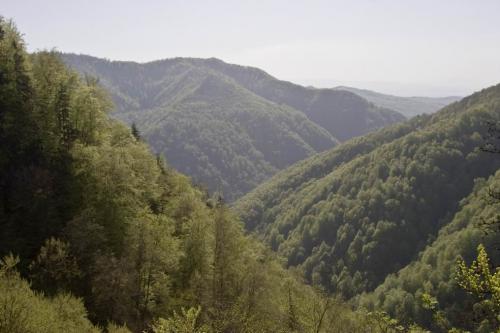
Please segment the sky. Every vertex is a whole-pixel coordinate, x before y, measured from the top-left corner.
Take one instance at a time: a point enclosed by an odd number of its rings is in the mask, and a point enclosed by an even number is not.
[[[175,57],[215,57],[231,63],[259,67],[277,78],[318,87],[351,86],[404,96],[420,95],[433,96],[456,95],[463,96],[500,82],[500,0],[276,0],[199,0],[133,0],[2,0],[0,15],[13,19],[24,37],[30,51],[55,48],[60,51],[88,54],[113,60],[126,60],[142,62]]]

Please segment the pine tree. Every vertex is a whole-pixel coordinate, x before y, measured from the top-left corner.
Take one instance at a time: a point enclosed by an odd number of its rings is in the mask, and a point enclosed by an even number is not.
[[[139,130],[135,122],[131,124],[131,132],[134,137],[137,141],[142,141],[142,138]]]

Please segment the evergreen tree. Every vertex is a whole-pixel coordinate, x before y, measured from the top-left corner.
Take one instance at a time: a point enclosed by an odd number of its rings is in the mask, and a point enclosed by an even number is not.
[[[138,128],[137,127],[136,123],[134,121],[131,126],[131,132],[134,137],[137,141],[141,141],[142,139],[142,137]]]

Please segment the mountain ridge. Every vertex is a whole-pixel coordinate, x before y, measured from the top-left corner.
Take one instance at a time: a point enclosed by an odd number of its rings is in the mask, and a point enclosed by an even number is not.
[[[154,151],[168,157],[176,169],[191,176],[195,182],[206,184],[209,191],[222,191],[229,202],[236,199],[278,171],[302,159],[335,146],[347,137],[361,135],[366,132],[405,119],[402,115],[392,111],[378,108],[353,93],[305,88],[289,82],[278,80],[260,69],[229,64],[218,59],[182,58],[165,59],[142,64],[134,62],[120,61],[115,62],[86,55],[59,54],[67,64],[83,74],[99,77],[102,83],[111,93],[117,107],[114,116],[130,124],[135,123],[144,137],[151,145]]]
[[[432,97],[418,96],[408,96],[406,97],[380,93],[378,92],[366,89],[362,89],[346,86],[338,86],[332,89],[344,91],[349,91],[358,95],[379,106],[388,108],[400,112],[408,118],[418,115],[428,113],[433,113],[446,106],[461,99],[461,97],[457,96]]]

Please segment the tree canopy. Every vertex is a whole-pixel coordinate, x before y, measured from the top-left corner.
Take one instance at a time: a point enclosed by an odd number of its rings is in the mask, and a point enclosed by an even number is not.
[[[288,265],[303,269],[307,282],[321,285],[331,292],[339,293],[348,300],[366,292],[375,292],[380,301],[370,309],[385,309],[390,315],[426,323],[425,318],[420,317],[415,292],[429,289],[429,283],[434,280],[444,288],[445,283],[454,284],[448,277],[456,259],[454,255],[432,274],[441,274],[442,280],[429,276],[418,278],[418,274],[412,270],[421,251],[438,239],[453,222],[453,217],[460,212],[462,200],[473,192],[478,183],[494,174],[500,168],[500,160],[496,154],[487,154],[481,150],[485,142],[490,124],[500,122],[500,86],[494,86],[464,99],[433,115],[417,117],[409,121],[348,142],[332,150],[303,161],[280,173],[235,203],[246,225],[286,258]],[[401,269],[407,270],[412,282],[411,292],[391,296],[394,277]],[[477,238],[459,241],[466,244],[446,243],[457,254],[470,255],[478,244],[480,231],[474,231]],[[462,225],[473,224],[473,216],[469,215]],[[494,211],[498,206],[489,206],[488,210]],[[450,255],[447,249],[442,255]]]

